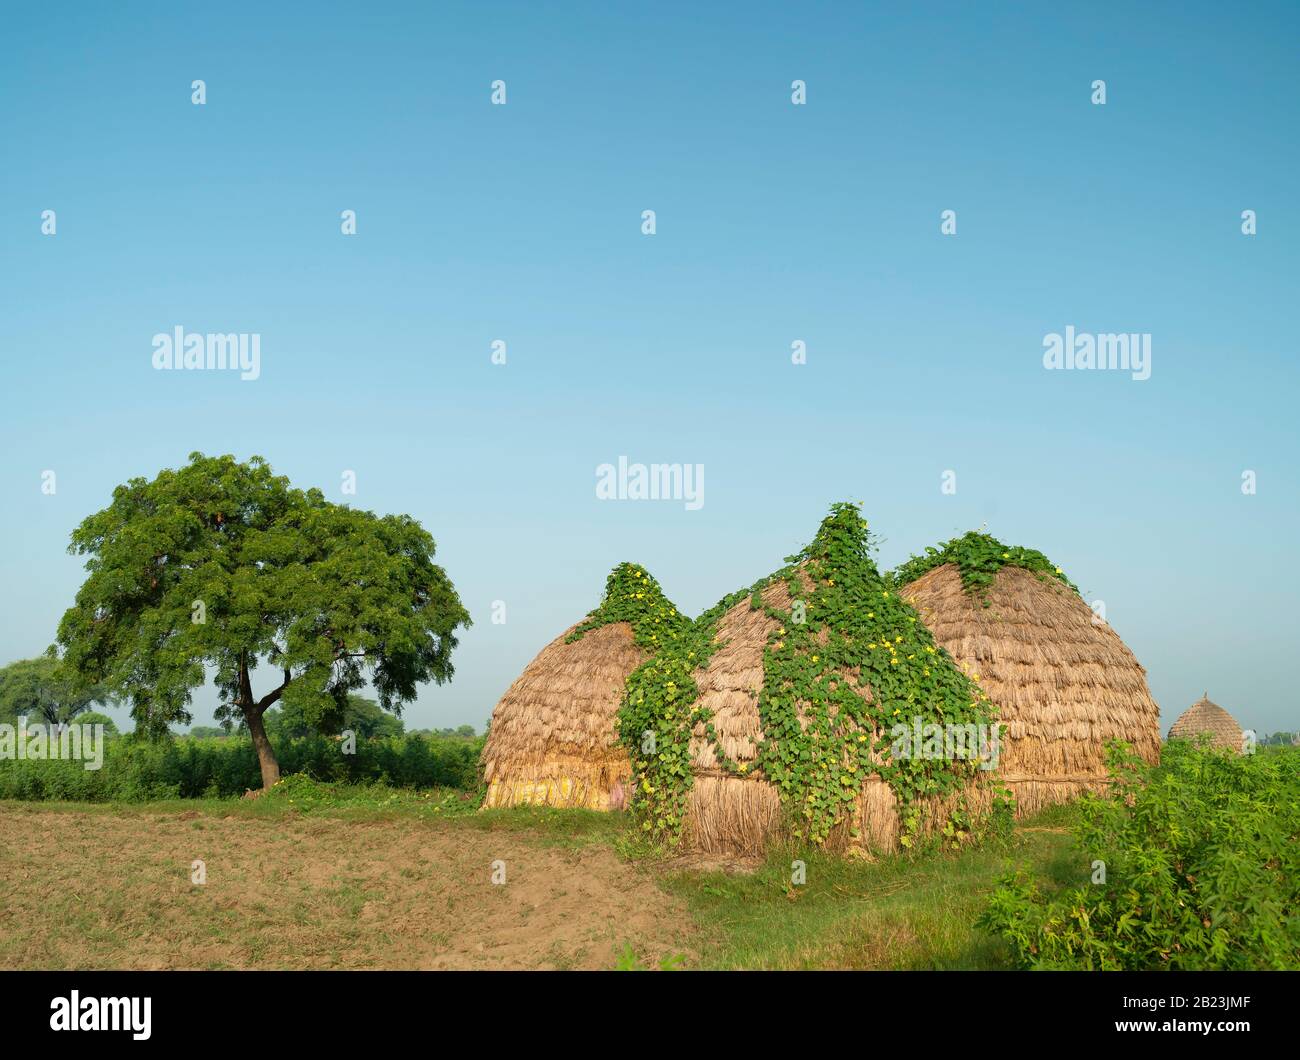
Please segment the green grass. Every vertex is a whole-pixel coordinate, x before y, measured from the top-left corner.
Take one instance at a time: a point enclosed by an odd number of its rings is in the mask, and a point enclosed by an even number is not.
[[[667,889],[684,899],[701,928],[702,967],[726,969],[995,969],[1012,967],[1009,949],[975,924],[996,881],[1012,863],[1025,864],[1037,874],[1062,886],[1086,878],[1087,864],[1071,852],[1072,808],[1056,808],[1019,824],[1011,838],[957,851],[890,857],[868,862],[829,856],[774,852],[752,876],[680,871],[664,880]],[[798,856],[806,862],[806,884],[791,885],[791,862]]]
[[[480,796],[453,788],[435,788],[417,791],[391,788],[384,785],[320,784],[308,781],[311,786],[295,785],[295,790],[251,800],[237,797],[177,798],[138,802],[85,802],[75,801],[11,802],[15,806],[36,806],[45,811],[114,816],[198,815],[194,826],[200,828],[204,816],[233,817],[274,820],[288,816],[325,817],[359,821],[401,818],[430,819],[474,819]]]

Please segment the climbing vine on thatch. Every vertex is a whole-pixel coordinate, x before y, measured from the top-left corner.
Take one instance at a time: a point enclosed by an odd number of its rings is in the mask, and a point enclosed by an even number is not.
[[[905,846],[918,830],[921,798],[950,794],[969,780],[979,765],[972,759],[891,755],[895,725],[992,724],[992,707],[974,679],[961,671],[871,561],[867,524],[853,504],[836,504],[807,548],[789,559],[789,565],[744,592],[731,595],[695,622],[693,629],[629,676],[619,729],[632,758],[637,787],[634,804],[648,833],[671,842],[679,835],[693,778],[689,754],[691,730],[702,723],[723,769],[738,776],[757,770],[778,789],[793,836],[821,845],[852,810],[864,781],[875,773],[891,786],[900,804]],[[764,652],[764,680],[758,703],[762,734],[754,767],[724,759],[707,710],[696,702],[698,691],[691,674],[717,649],[716,634],[720,618],[748,593],[751,607],[765,611],[775,622]],[[770,605],[761,598],[764,588],[784,580],[792,599],[788,610]],[[854,689],[869,690],[869,700]]]
[[[731,595],[703,614],[665,648],[629,675],[617,722],[620,738],[629,751],[633,767],[633,806],[642,821],[642,828],[656,840],[674,843],[680,836],[693,776],[689,750],[691,734],[697,724],[703,725],[709,740],[717,742],[709,711],[697,704],[698,690],[693,673],[706,665],[720,645],[715,640],[716,625],[721,615],[748,593],[758,593],[756,588]],[[719,748],[719,758],[725,768],[742,773],[745,767],[723,759]]]
[[[1018,546],[1008,546],[986,533],[971,531],[938,546],[928,546],[922,555],[912,557],[892,572],[891,580],[896,587],[906,585],[939,566],[951,563],[958,568],[964,589],[971,594],[991,587],[999,571],[1005,567],[1019,567],[1041,578],[1056,578],[1078,593],[1078,587],[1043,552]]]
[[[586,633],[612,623],[627,622],[633,630],[635,642],[652,654],[683,637],[693,624],[664,595],[657,581],[641,565],[625,562],[617,566],[608,576],[602,601],[566,639],[566,644],[579,640]]]

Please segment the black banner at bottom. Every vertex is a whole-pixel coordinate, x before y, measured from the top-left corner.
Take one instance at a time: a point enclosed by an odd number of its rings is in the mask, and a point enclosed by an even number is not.
[[[405,1028],[419,1035],[440,1024],[446,1032],[490,1036],[494,1048],[551,1037],[563,1012],[571,1034],[580,1030],[572,1021],[626,1024],[630,1042],[660,1033],[677,1043],[693,1028],[715,1036],[727,1022],[706,998],[724,999],[717,991],[738,990],[749,1013],[764,1014],[760,1034],[767,1046],[803,1042],[823,1018],[861,1020],[865,1031],[919,1038],[949,1036],[973,1044],[989,1033],[1042,1030],[1080,1047],[1124,1038],[1185,1048],[1197,1040],[1217,1049],[1247,1043],[1294,1041],[1296,997],[1300,978],[1296,973],[1017,973],[885,972],[747,973],[137,972],[0,972],[8,1041],[63,1038],[77,1048],[101,1044],[236,1045],[256,1041],[259,1046],[381,1044]],[[752,1040],[756,1028],[737,1027],[736,1040]]]

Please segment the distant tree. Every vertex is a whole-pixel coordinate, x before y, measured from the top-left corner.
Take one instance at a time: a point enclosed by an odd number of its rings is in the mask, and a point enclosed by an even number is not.
[[[103,725],[105,735],[118,735],[119,731],[113,719],[105,714],[93,711],[88,711],[76,717],[75,723],[79,725],[93,725],[98,724]]]
[[[456,630],[471,622],[444,570],[433,563],[435,540],[410,516],[380,516],[327,501],[319,490],[296,490],[257,456],[246,462],[194,453],[180,470],[163,470],[151,482],[138,477],[115,489],[110,506],[88,518],[73,532],[70,552],[87,555],[89,575],[60,624],[59,637],[69,662],[87,682],[101,682],[130,704],[138,733],[160,736],[173,723],[189,724],[192,692],[205,683],[205,667],[213,667],[222,700],[216,718],[244,721],[256,747],[264,788],[279,780],[279,767],[262,721],[267,710],[278,703],[297,706],[312,724],[346,704],[348,693],[370,681],[383,708],[398,713],[423,682],[450,680]],[[252,677],[261,662],[274,671],[276,684],[258,697]]]
[[[374,700],[358,695],[349,695],[345,709],[341,727],[335,731],[352,730],[360,737],[364,738],[400,736],[404,733],[405,726],[401,719],[385,713]]]
[[[478,734],[472,725],[465,724],[455,728],[423,729],[413,731],[413,733],[445,739],[472,740],[477,738]]]
[[[227,736],[231,734],[224,728],[213,726],[194,726],[189,729],[188,735],[195,738],[204,739],[218,738]]]
[[[296,704],[288,704],[268,711],[264,719],[268,735],[277,738],[302,737],[314,732],[337,735],[346,730],[350,730],[363,739],[379,736],[401,736],[405,729],[401,719],[385,712],[373,699],[350,693],[342,710],[336,709],[324,712],[315,724],[308,721],[303,711]]]
[[[16,721],[20,717],[57,726],[68,723],[95,703],[109,701],[104,687],[85,682],[72,667],[65,665],[52,648],[43,655],[36,658],[16,661],[0,669],[0,720]]]

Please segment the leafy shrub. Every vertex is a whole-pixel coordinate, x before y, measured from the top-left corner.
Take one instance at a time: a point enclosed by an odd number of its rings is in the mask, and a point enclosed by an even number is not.
[[[1105,881],[1056,891],[1019,871],[1001,880],[980,923],[1007,941],[1022,967],[1061,969],[1300,969],[1300,752],[1284,747],[1242,757],[1177,740],[1165,746],[1161,765],[1152,768],[1119,747],[1112,752],[1113,791],[1106,797],[1086,797],[1076,835],[1082,871],[1099,860],[1104,863]]]

